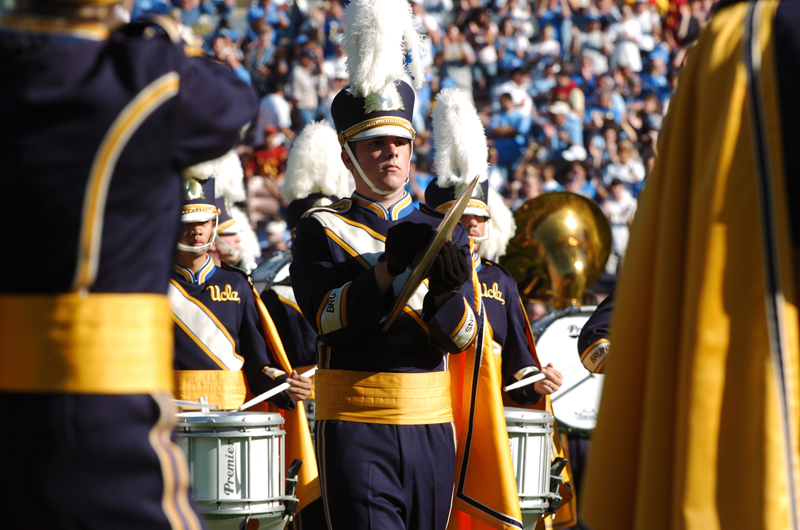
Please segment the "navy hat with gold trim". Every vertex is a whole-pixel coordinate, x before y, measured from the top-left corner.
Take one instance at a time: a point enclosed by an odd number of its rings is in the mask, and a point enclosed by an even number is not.
[[[389,191],[376,187],[362,170],[347,142],[383,136],[395,136],[412,140],[416,137],[411,121],[415,102],[414,89],[420,89],[425,81],[425,70],[420,58],[424,52],[422,37],[416,27],[412,10],[409,2],[394,0],[353,0],[348,4],[343,17],[343,48],[347,57],[349,84],[334,97],[331,110],[340,146],[347,152],[358,174],[374,193],[385,196],[404,190],[405,185]],[[400,79],[407,74],[412,78],[413,88]]]
[[[231,217],[227,204],[227,202],[224,196],[220,196],[215,199],[215,204],[219,213],[218,224],[217,222],[216,231],[218,235],[227,235],[236,234],[242,232],[243,228],[235,219]]]
[[[456,186],[450,186],[443,188],[439,187],[436,181],[431,181],[425,191],[425,203],[427,207],[435,210],[440,213],[444,214],[451,208],[457,197]],[[489,186],[488,180],[479,181],[462,215],[473,215],[487,218],[491,218],[491,214],[488,206]]]
[[[215,194],[214,183],[214,179],[212,178],[202,181],[195,178],[184,176],[183,205],[181,215],[181,223],[204,222],[217,219],[218,211],[214,198]]]
[[[368,102],[368,97],[357,97],[350,93],[347,87],[338,93],[331,104],[331,113],[341,145],[345,142],[362,140],[379,136],[395,136],[414,140],[415,132],[411,122],[415,100],[414,90],[404,81],[396,81],[395,86],[396,97],[391,96],[383,97],[377,94],[373,96],[374,102]]]

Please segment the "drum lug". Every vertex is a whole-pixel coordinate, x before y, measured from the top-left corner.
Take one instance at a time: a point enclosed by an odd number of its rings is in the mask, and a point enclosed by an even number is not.
[[[559,487],[563,482],[563,478],[561,474],[568,461],[566,458],[558,457],[552,462],[550,472],[550,497],[546,511],[553,518],[555,518],[556,511],[561,507],[562,498],[559,494]]]
[[[295,459],[286,471],[286,485],[285,489],[286,495],[286,499],[284,499],[284,510],[283,519],[289,522],[293,520],[294,515],[299,502],[299,500],[295,497],[298,480],[297,476],[303,463],[301,459]]]

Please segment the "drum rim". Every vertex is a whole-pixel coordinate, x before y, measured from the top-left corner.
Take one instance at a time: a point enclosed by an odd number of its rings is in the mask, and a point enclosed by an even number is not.
[[[219,411],[199,412],[194,411],[176,413],[178,425],[186,424],[197,425],[240,426],[256,427],[257,426],[277,426],[282,425],[285,421],[281,414],[274,412],[229,411]]]

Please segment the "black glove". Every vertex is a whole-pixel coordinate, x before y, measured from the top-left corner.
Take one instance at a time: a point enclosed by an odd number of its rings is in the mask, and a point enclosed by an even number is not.
[[[433,235],[434,230],[430,225],[422,223],[403,222],[388,228],[384,253],[378,261],[387,261],[388,271],[391,276],[397,276],[403,273],[410,264],[416,253],[428,243]]]
[[[457,292],[464,283],[471,277],[472,269],[471,264],[467,258],[466,252],[461,249],[453,242],[447,241],[434,261],[429,277],[429,290],[435,297],[450,292]]]

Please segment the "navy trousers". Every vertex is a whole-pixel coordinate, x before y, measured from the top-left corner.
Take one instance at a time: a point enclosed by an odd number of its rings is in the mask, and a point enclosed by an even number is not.
[[[168,393],[130,395],[29,394],[0,392],[0,406],[5,418],[4,436],[0,436],[0,454],[4,455],[1,465],[0,496],[5,508],[0,525],[4,528],[43,528],[65,530],[141,530],[200,530],[202,526],[188,499],[188,475],[181,451],[171,440],[173,423]]]
[[[455,444],[453,424],[411,425],[386,425],[327,420],[316,422],[316,448],[323,502],[330,530],[358,529],[363,530],[445,530],[451,508],[455,467]]]

